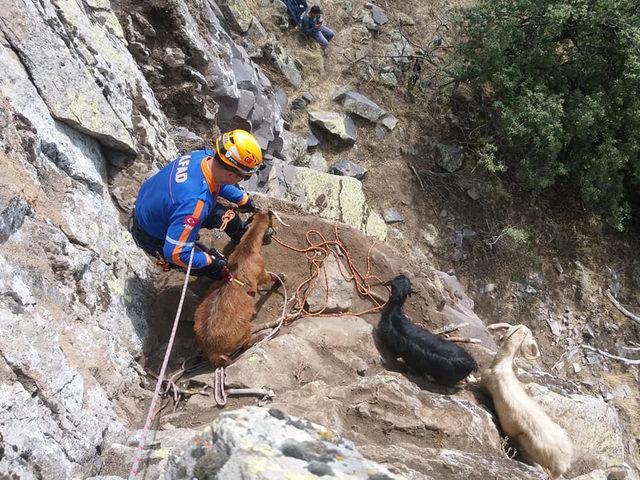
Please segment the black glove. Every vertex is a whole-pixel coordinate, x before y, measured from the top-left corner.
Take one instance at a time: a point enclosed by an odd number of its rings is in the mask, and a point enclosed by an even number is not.
[[[210,248],[208,252],[212,260],[212,264],[211,265],[219,269],[220,269],[224,268],[227,264],[227,262],[223,255],[214,248]]]
[[[239,207],[239,211],[243,213],[252,213],[256,211],[256,207],[252,199],[250,197],[247,202],[243,205]]]

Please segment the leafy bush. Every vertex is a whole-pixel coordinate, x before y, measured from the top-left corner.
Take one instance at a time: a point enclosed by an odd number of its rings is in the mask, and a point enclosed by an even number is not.
[[[498,115],[498,127],[488,133],[493,137],[487,142],[487,131],[482,132],[484,144],[500,145],[499,153],[506,165],[522,172],[529,187],[544,189],[561,183],[572,187],[568,193],[582,200],[590,209],[603,215],[620,230],[630,214],[629,193],[640,185],[640,8],[637,0],[478,0],[477,4],[463,12],[459,23],[463,40],[456,49],[456,75],[485,93],[484,98]],[[501,164],[486,147],[478,156],[491,167]]]

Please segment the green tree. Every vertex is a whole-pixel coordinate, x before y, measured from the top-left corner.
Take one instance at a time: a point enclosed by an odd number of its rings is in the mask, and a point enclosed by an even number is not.
[[[490,90],[491,106],[498,114],[499,128],[491,133],[507,165],[521,168],[530,187],[545,189],[561,182],[572,187],[573,193],[594,211],[604,215],[615,227],[621,228],[630,215],[629,192],[640,184],[640,0],[479,0],[476,4],[462,13],[460,25],[463,41],[457,46],[456,76],[469,84]]]

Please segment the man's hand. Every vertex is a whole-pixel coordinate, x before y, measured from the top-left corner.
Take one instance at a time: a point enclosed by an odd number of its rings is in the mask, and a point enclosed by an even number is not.
[[[227,264],[227,262],[223,255],[218,252],[215,248],[210,248],[208,252],[212,260],[212,264],[218,268],[220,269],[224,268]]]
[[[243,213],[252,213],[256,211],[256,207],[252,199],[250,197],[247,202],[243,205],[239,207],[239,211]]]

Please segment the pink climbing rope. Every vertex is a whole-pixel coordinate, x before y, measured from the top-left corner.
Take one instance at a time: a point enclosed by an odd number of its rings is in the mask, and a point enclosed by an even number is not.
[[[129,480],[135,480],[136,476],[140,473],[141,462],[146,440],[146,437],[152,422],[155,415],[154,411],[166,370],[174,341],[187,287],[195,250],[195,246],[191,251],[181,295],[170,338],[160,372],[157,381],[154,394],[149,409],[143,430],[142,431],[139,445],[134,456],[134,462],[129,474]]]
[[[218,367],[214,373],[214,383],[213,387],[214,399],[219,406],[225,406],[227,403],[227,395],[225,391],[225,379],[226,375],[224,367]],[[284,301],[281,315],[278,324],[268,335],[255,345],[256,346],[261,344],[275,337],[282,326],[286,317],[286,310],[288,302],[288,297],[285,284],[281,277],[272,272],[266,272],[277,278],[283,288],[284,296]]]

